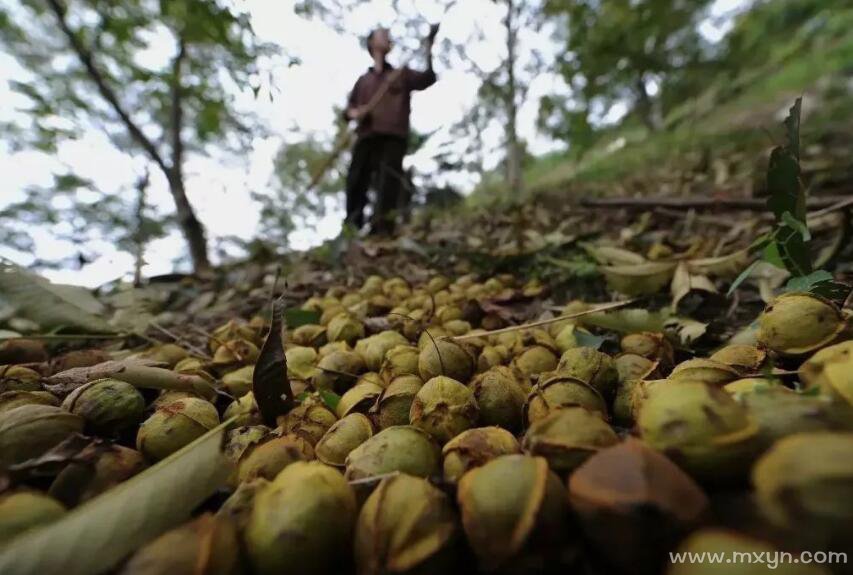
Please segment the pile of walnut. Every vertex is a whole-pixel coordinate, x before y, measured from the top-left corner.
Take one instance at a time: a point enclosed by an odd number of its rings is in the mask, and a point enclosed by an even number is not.
[[[480,571],[559,572],[581,565],[603,573],[693,573],[693,564],[667,565],[668,550],[770,552],[784,541],[786,551],[847,550],[853,547],[853,352],[848,318],[833,303],[809,294],[783,294],[761,315],[756,343],[725,346],[709,357],[678,362],[665,334],[644,332],[626,335],[613,355],[578,344],[583,318],[532,328],[486,333],[500,322],[487,314],[472,325],[464,304],[512,286],[511,276],[487,279],[435,277],[422,286],[373,276],[355,291],[335,288],[304,303],[304,309],[321,312],[319,323],[289,330],[286,347],[289,380],[298,403],[273,429],[262,424],[251,390],[253,370],[265,328],[264,321],[230,322],[213,332],[206,359],[171,343],[140,354],[214,383],[220,395],[166,391],[153,398],[123,380],[103,379],[88,382],[61,398],[44,389],[40,373],[20,365],[0,366],[0,467],[21,466],[78,432],[109,439],[89,464],[71,463],[57,470],[43,491],[21,485],[0,495],[0,547],[28,529],[36,529],[185,446],[233,416],[237,422],[227,433],[226,455],[235,464],[227,485],[232,493],[216,514],[204,514],[139,549],[121,568],[121,573],[379,573]],[[724,489],[750,492],[766,540],[716,527],[708,497]],[[387,329],[369,335],[363,318],[387,314]],[[795,573],[827,573],[827,567],[799,564]],[[584,303],[571,302],[565,312],[583,310]]]

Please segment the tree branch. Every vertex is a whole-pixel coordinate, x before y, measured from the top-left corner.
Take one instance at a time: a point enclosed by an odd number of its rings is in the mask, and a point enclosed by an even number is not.
[[[182,35],[178,36],[178,51],[173,61],[172,68],[171,95],[171,112],[172,168],[174,177],[182,180],[182,171],[184,148],[182,136],[183,118],[183,104],[181,80],[182,70],[182,65],[186,55],[186,43]]]
[[[67,10],[62,0],[47,0],[49,6],[56,17],[60,28],[63,33],[101,95],[117,115],[132,137],[164,172],[169,174],[169,168],[155,146],[134,121],[120,103],[116,94],[107,83],[106,79],[95,64],[92,52],[84,46],[81,40],[69,25],[66,19]]]

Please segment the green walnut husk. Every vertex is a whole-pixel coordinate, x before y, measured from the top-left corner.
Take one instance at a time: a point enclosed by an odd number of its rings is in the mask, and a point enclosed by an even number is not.
[[[560,374],[576,378],[587,383],[594,388],[604,397],[611,397],[615,392],[619,376],[614,360],[608,355],[588,347],[580,347],[567,350],[560,358],[557,370]]]
[[[328,341],[333,342],[344,341],[351,345],[365,336],[365,331],[364,324],[350,314],[340,314],[331,319],[326,328]]]
[[[437,376],[426,382],[416,395],[412,403],[409,416],[411,424],[427,432],[439,442],[443,444],[463,431],[476,425],[479,415],[478,405],[471,390],[460,382],[449,377]]]
[[[393,379],[382,392],[369,412],[374,422],[379,429],[385,429],[397,425],[408,425],[411,406],[417,393],[424,384],[418,375],[403,375]]]
[[[558,373],[558,374],[538,383],[528,395],[523,410],[525,424],[530,425],[543,418],[553,411],[567,407],[583,407],[589,410],[599,412],[606,417],[607,412],[606,404],[599,391],[580,379]]]
[[[318,460],[328,465],[341,468],[345,467],[346,459],[351,451],[373,436],[373,425],[368,417],[360,413],[351,413],[338,421],[325,433],[316,446],[316,456]]]
[[[356,523],[354,548],[357,570],[360,575],[380,575],[390,573],[445,573],[451,565],[444,563],[451,558],[452,546],[456,532],[456,515],[450,501],[444,493],[422,478],[403,474],[383,479],[366,501],[360,512]]]
[[[136,444],[138,450],[151,460],[158,461],[177,451],[219,425],[218,413],[213,405],[205,400],[194,398],[187,398],[172,402],[157,409],[140,427],[137,435]]]
[[[853,408],[846,404],[835,401],[825,396],[795,393],[781,385],[775,385],[736,396],[749,411],[759,428],[757,438],[763,449],[768,448],[781,438],[800,432],[838,430],[853,431]]]
[[[527,391],[524,387],[525,382],[514,369],[504,366],[496,366],[476,376],[469,385],[479,408],[480,414],[480,424],[487,426],[498,426],[513,431],[521,430],[523,409],[527,396]]]
[[[475,372],[476,360],[470,348],[464,344],[447,339],[437,339],[421,348],[418,363],[419,373],[424,382],[438,376],[444,376],[466,384]]]
[[[457,498],[467,539],[483,570],[493,570],[505,565],[529,544],[547,544],[558,538],[564,523],[566,513],[562,481],[548,468],[546,459],[521,455],[504,455],[464,474],[458,485]]]
[[[355,345],[355,352],[361,355],[364,360],[367,370],[378,372],[381,366],[387,352],[395,347],[403,345],[408,345],[408,340],[402,335],[395,331],[388,330],[359,340]]]
[[[550,468],[559,473],[571,472],[598,450],[614,445],[620,441],[613,429],[601,418],[600,412],[592,412],[580,407],[567,407],[553,412],[529,426],[522,441],[522,447],[527,454],[543,457],[547,460]]]
[[[764,310],[759,319],[758,342],[775,353],[786,356],[799,356],[813,352],[832,343],[845,329],[846,322],[840,310],[829,300],[807,293],[786,293],[778,297]]]
[[[799,377],[808,389],[819,388],[823,394],[844,401],[849,405],[853,405],[853,339],[826,348],[819,351],[801,365],[799,369]]]
[[[671,366],[673,362],[674,351],[665,334],[657,332],[640,332],[625,335],[621,341],[621,347],[623,352],[639,355],[660,362],[662,366]]]
[[[213,331],[208,345],[211,352],[215,353],[224,342],[241,339],[251,341],[255,340],[258,334],[253,327],[243,322],[235,320],[230,320]]]
[[[0,394],[0,415],[10,410],[23,405],[44,405],[59,406],[59,401],[54,395],[49,392],[43,391],[7,391]]]
[[[40,382],[41,376],[37,371],[23,366],[15,365],[0,365],[0,391],[38,391],[42,389]]]
[[[206,575],[231,575],[240,571],[240,554],[238,534],[235,524],[226,517],[206,513],[191,521],[171,530],[158,537],[138,550],[121,569],[120,575],[196,575],[202,572]]]
[[[309,380],[317,375],[318,371],[316,365],[318,357],[318,352],[312,347],[294,346],[289,348],[285,352],[285,356],[288,372],[288,377],[303,380]]]
[[[762,348],[753,345],[745,344],[731,344],[720,349],[710,356],[710,359],[730,366],[739,372],[743,374],[755,373],[760,371],[767,357],[767,352]]]
[[[178,400],[182,400],[187,398],[204,399],[196,393],[178,390],[162,390],[155,400],[149,405],[150,409],[157,409]]]
[[[312,379],[313,389],[332,391],[336,393],[342,393],[351,388],[357,379],[365,370],[365,363],[360,355],[352,351],[334,351],[321,358],[317,365],[316,373]]]
[[[351,311],[339,303],[327,305],[323,310],[319,321],[321,326],[328,326],[332,319],[342,314],[350,313]]]
[[[259,355],[259,349],[253,342],[243,339],[234,339],[236,340],[225,341],[217,348],[211,361],[211,365],[221,368],[228,366],[242,365],[246,365],[255,363]]]
[[[657,574],[668,552],[689,529],[701,522],[709,507],[708,498],[697,484],[674,463],[639,440],[629,438],[619,444],[600,450],[588,459],[570,475],[568,483],[569,500],[585,536],[605,562],[622,573]]]
[[[233,425],[242,426],[262,425],[263,421],[259,409],[255,400],[253,392],[250,391],[238,399],[230,403],[223,414],[223,419],[228,420],[233,417],[237,417]]]
[[[481,350],[477,360],[477,371],[481,373],[485,372],[494,367],[500,366],[506,363],[510,356],[509,351],[505,346],[499,345],[487,345]]]
[[[138,390],[128,383],[113,379],[102,379],[90,382],[79,387],[66,397],[62,404],[63,408],[84,418],[86,422],[86,429],[100,436],[113,436],[137,425],[143,419],[145,408],[145,400]]]
[[[156,362],[167,364],[170,369],[175,367],[179,361],[189,357],[189,352],[176,344],[172,343],[166,343],[153,346],[139,355],[140,358],[149,359]]]
[[[627,409],[630,414],[630,421],[636,421],[643,403],[652,391],[660,386],[675,384],[670,379],[655,379],[653,380],[637,380],[634,384],[627,387],[626,391],[628,396],[626,402]]]
[[[207,367],[206,363],[203,359],[195,357],[185,357],[176,363],[173,370],[179,373],[184,373],[193,374],[204,371]]]
[[[434,276],[428,281],[426,285],[426,289],[429,293],[434,294],[440,291],[446,289],[450,285],[450,281],[447,277],[443,276]]]
[[[326,327],[318,324],[305,324],[294,329],[290,336],[289,341],[298,346],[316,347],[324,345],[328,342],[326,330]]]
[[[413,426],[395,426],[381,431],[354,449],[346,459],[346,479],[351,480],[360,480],[394,472],[399,472],[426,478],[438,474],[440,463],[440,449],[430,435]]]
[[[659,362],[647,358],[640,355],[629,353],[623,353],[618,356],[614,360],[618,375],[618,379],[619,385],[617,389],[617,396],[622,383],[630,380],[653,379],[657,372],[656,372]]]
[[[616,425],[627,428],[633,426],[635,420],[634,416],[633,399],[638,387],[642,385],[643,380],[639,379],[628,379],[620,383],[617,389],[612,408],[613,421]]]
[[[64,467],[51,484],[49,494],[68,507],[73,507],[89,500],[132,477],[145,469],[147,465],[141,453],[135,450],[117,445],[110,445],[101,453],[97,453],[94,460],[81,460],[79,456],[75,460]]]
[[[368,382],[362,382],[349,389],[340,399],[336,407],[336,414],[340,419],[351,413],[367,413],[375,403],[377,399],[383,391],[382,387],[374,383]]]
[[[793,435],[779,441],[757,461],[752,471],[752,481],[760,508],[773,524],[782,528],[794,530],[810,544],[831,545],[849,544],[850,526],[853,521],[853,433],[812,432]]]
[[[545,372],[553,371],[557,367],[558,361],[556,354],[550,349],[544,346],[539,345],[535,345],[522,350],[515,357],[512,363],[514,367],[527,377],[535,376]]]
[[[345,342],[331,342],[333,343],[328,343],[317,349],[317,357],[321,359],[330,354],[338,351],[342,351],[353,352],[352,348]]]
[[[286,414],[281,423],[281,428],[285,434],[293,434],[303,438],[310,444],[314,446],[326,432],[338,419],[335,414],[324,405],[321,399],[311,395],[299,405]]]
[[[779,387],[779,391],[790,393],[793,391],[779,384],[778,381],[770,378],[760,377],[755,377],[751,378],[743,378],[724,385],[722,389],[731,394],[736,398],[740,398],[746,395],[761,391],[775,387]]]
[[[720,387],[735,380],[740,378],[740,372],[736,369],[724,363],[704,358],[696,358],[682,362],[675,367],[668,378],[672,381],[680,381],[699,382]]]
[[[271,431],[268,427],[261,425],[255,425],[253,426],[243,426],[235,427],[226,432],[223,453],[232,464],[232,469],[228,481],[228,485],[235,485],[239,483],[237,472],[237,464],[244,452],[254,445],[263,441]]]
[[[434,321],[439,324],[443,324],[455,320],[462,319],[463,315],[463,311],[459,306],[453,305],[444,305],[437,308],[434,315]]]
[[[665,575],[755,575],[761,572],[771,572],[778,575],[829,575],[831,571],[818,564],[801,562],[796,554],[790,555],[791,559],[786,561],[781,558],[782,551],[764,541],[733,531],[716,528],[705,528],[688,536],[675,551],[675,553],[691,554],[696,557],[718,556],[726,558],[726,562],[720,563],[709,561],[687,561],[669,564]],[[742,561],[731,560],[735,557],[750,558]],[[760,556],[764,561],[757,561]]]
[[[481,466],[497,457],[504,455],[521,453],[521,448],[515,437],[508,431],[499,427],[492,426],[470,429],[461,433],[449,441],[442,450],[444,480],[455,484],[468,470]]]
[[[723,390],[703,383],[684,382],[657,386],[650,391],[642,403],[637,421],[643,440],[652,447],[666,454],[698,480],[711,482],[718,481],[738,480],[744,476],[759,446],[757,439],[758,426],[747,410]]]
[[[356,516],[356,501],[353,491],[339,471],[318,462],[297,462],[284,469],[276,478],[257,493],[254,506],[244,536],[250,561],[257,575],[278,575],[285,573],[296,575],[335,572],[345,563],[350,554],[341,550],[350,549],[352,532]]]
[[[419,375],[418,363],[420,352],[417,347],[409,345],[398,346],[389,350],[386,354],[380,370],[380,375],[385,383],[389,383],[396,377],[407,375]]]
[[[33,528],[53,522],[65,514],[66,508],[56,499],[36,491],[16,491],[0,494],[0,546],[11,540],[19,534]]]
[[[30,404],[17,407],[3,413],[0,419],[0,468],[11,466],[42,455],[74,433],[82,432],[84,427],[84,418],[55,406]]]
[[[569,323],[568,325],[556,324],[555,325],[561,326],[554,336],[554,341],[557,348],[561,354],[570,349],[578,347],[578,341],[576,333],[577,325]]]
[[[646,262],[636,264],[605,266],[600,266],[599,269],[604,276],[608,286],[612,290],[628,296],[652,295],[658,292],[671,283],[676,267],[676,262]]]
[[[239,399],[248,393],[252,391],[254,371],[254,365],[247,365],[225,374],[222,378],[222,383],[226,391],[232,396]]]
[[[278,436],[274,434],[269,434],[259,441],[248,446],[242,453],[238,461],[236,476],[238,482],[249,481],[260,477],[269,480],[274,479],[282,469],[298,461],[308,461],[314,459],[315,452],[312,446],[303,438],[293,435]]]
[[[442,326],[449,335],[454,336],[460,336],[468,334],[472,331],[472,327],[470,323],[460,319],[444,322]],[[473,340],[468,342],[469,344],[473,343]]]
[[[215,514],[226,518],[233,523],[238,530],[238,533],[242,535],[248,525],[256,495],[270,482],[263,478],[257,478],[253,480],[240,483],[233,492],[222,504]]]
[[[430,345],[434,345],[434,342],[436,342],[443,338],[450,336],[442,326],[430,326],[426,329],[425,329],[419,333],[417,347],[421,350]]]

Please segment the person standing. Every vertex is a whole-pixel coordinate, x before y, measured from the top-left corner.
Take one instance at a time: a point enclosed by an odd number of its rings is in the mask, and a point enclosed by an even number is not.
[[[386,28],[376,28],[367,38],[367,48],[373,59],[373,66],[357,80],[350,94],[345,111],[346,119],[357,121],[356,138],[346,182],[346,223],[360,230],[365,224],[364,216],[370,184],[375,179],[377,186],[377,198],[371,222],[371,233],[392,234],[402,185],[405,175],[402,166],[409,138],[411,92],[423,90],[433,85],[437,79],[432,63],[432,46],[438,27],[433,25],[427,40],[427,71],[418,71],[405,66],[397,70],[389,64],[386,58],[393,47],[389,32]]]

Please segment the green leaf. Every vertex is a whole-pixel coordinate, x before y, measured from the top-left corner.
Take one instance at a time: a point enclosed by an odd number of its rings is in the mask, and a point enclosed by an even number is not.
[[[803,241],[807,242],[811,240],[811,235],[806,223],[806,222],[797,219],[789,212],[787,211],[782,214],[782,221],[790,227],[798,231],[801,236]]]
[[[321,316],[321,312],[314,310],[308,310],[297,308],[291,308],[284,311],[285,322],[289,328],[294,329],[303,325],[318,324]]]
[[[774,240],[766,245],[762,253],[762,259],[768,263],[781,269],[786,269],[785,264],[780,253],[779,244]]]
[[[845,303],[851,292],[851,286],[840,282],[832,281],[826,281],[815,284],[811,289],[811,293],[821,296],[834,302],[841,306]]]
[[[331,411],[335,412],[340,401],[341,397],[337,394],[333,392],[325,390],[321,390],[319,394],[321,398],[324,403]]]
[[[767,187],[770,194],[767,205],[779,221],[785,212],[789,212],[798,220],[805,222],[806,215],[805,194],[800,183],[799,144],[799,133],[801,106],[801,99],[797,98],[785,121],[787,142],[785,146],[775,147],[771,153],[767,174]]]
[[[752,272],[759,264],[762,260],[756,260],[745,269],[741,272],[731,285],[727,293],[727,296],[731,296],[734,292],[749,276]]]
[[[115,333],[114,329],[100,316],[104,313],[104,307],[87,289],[77,286],[55,284],[14,264],[0,262],[0,301],[15,309],[15,314],[35,322],[45,329],[49,329],[61,326],[88,333]]]
[[[606,338],[599,336],[580,330],[575,330],[573,334],[579,347],[589,347],[598,350],[604,342]]]
[[[109,571],[130,553],[164,532],[188,519],[194,509],[224,484],[231,470],[231,464],[221,451],[224,435],[234,419],[224,423],[154,466],[68,513],[53,523],[25,532],[0,546],[0,574],[37,575],[52,573],[67,575],[95,575]]]
[[[811,255],[808,244],[802,237],[798,230],[783,223],[777,230],[776,237],[777,239],[775,244],[784,266],[793,276],[801,276],[806,275],[812,272]]]
[[[825,270],[818,270],[805,276],[792,277],[787,283],[785,287],[785,292],[807,292],[812,293],[836,302],[840,305],[845,302],[851,291],[851,286],[843,283],[834,281],[834,276],[829,272]]]
[[[820,283],[833,280],[832,274],[824,270],[818,270],[808,275],[795,277],[790,278],[785,287],[785,292],[790,291],[809,292],[815,286]]]

